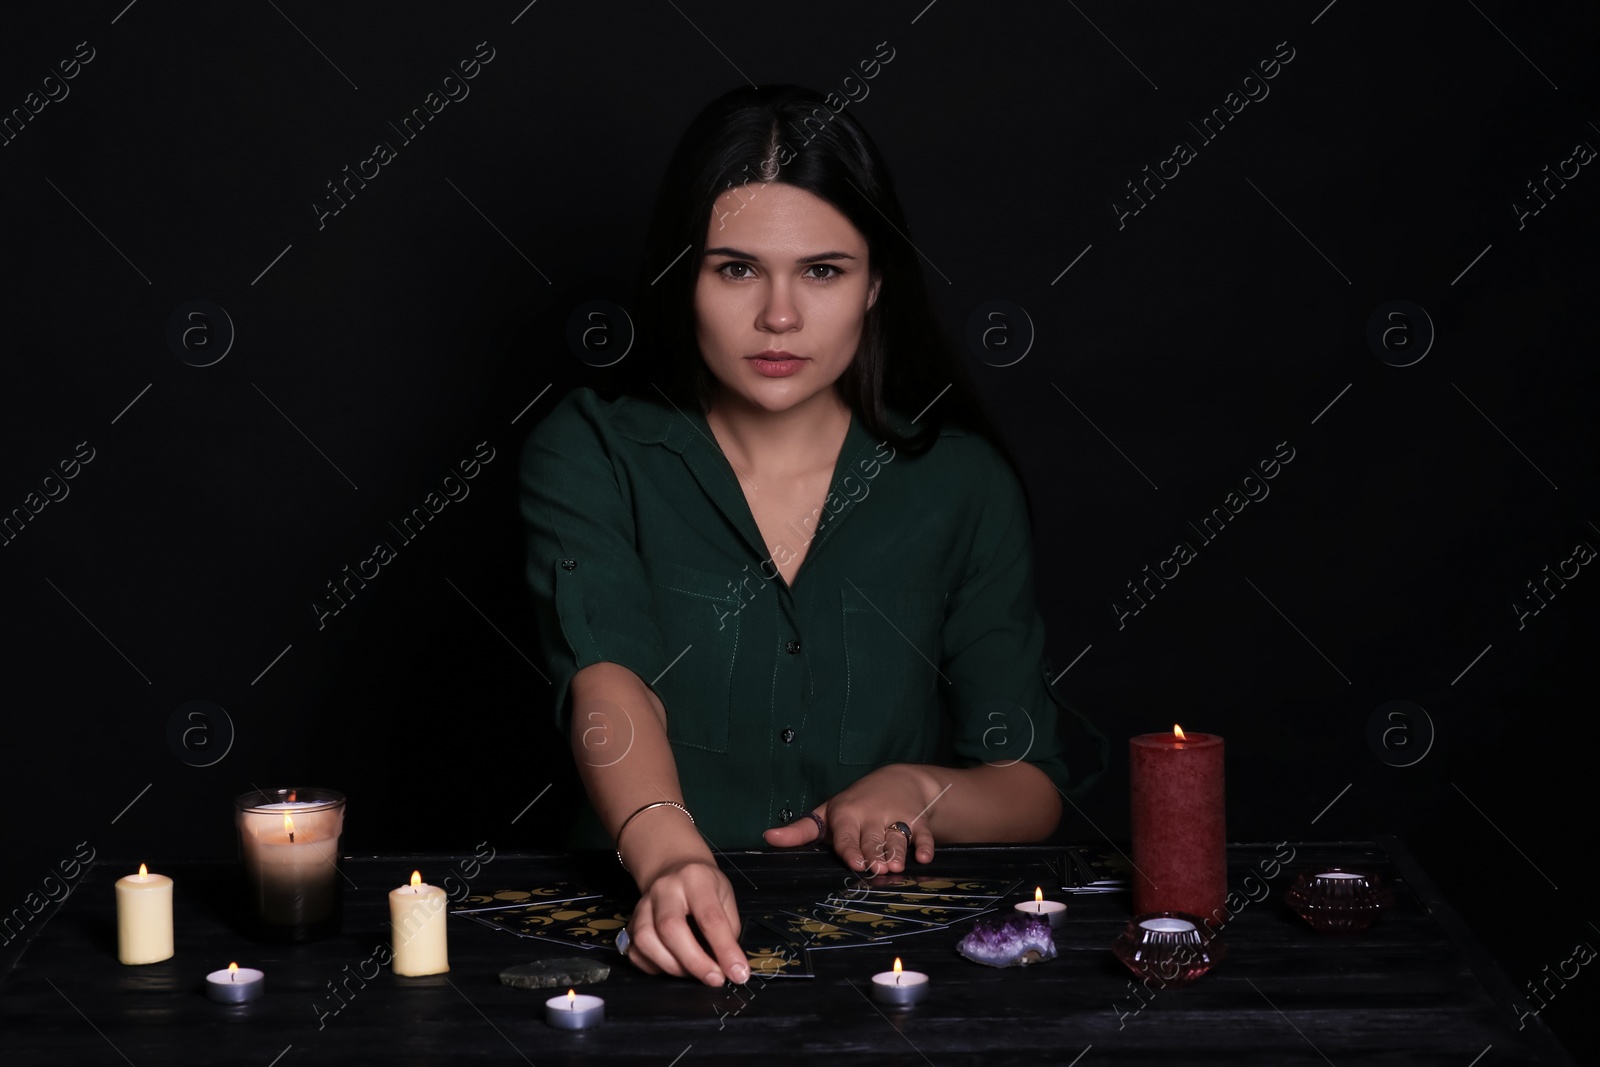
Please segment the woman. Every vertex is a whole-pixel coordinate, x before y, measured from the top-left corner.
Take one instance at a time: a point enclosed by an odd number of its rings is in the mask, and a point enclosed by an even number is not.
[[[567,733],[590,801],[577,844],[613,843],[642,894],[629,926],[629,958],[645,971],[695,976],[711,985],[748,980],[733,891],[712,850],[827,842],[851,870],[885,873],[932,860],[938,842],[1041,840],[1057,826],[1066,774],[1043,653],[1043,631],[1032,601],[1028,509],[1019,478],[939,331],[895,192],[877,149],[856,121],[807,89],[781,86],[738,89],[709,104],[680,140],[658,195],[637,307],[642,348],[628,365],[645,376],[615,401],[576,389],[532,433],[523,457],[523,512],[529,528],[528,573],[561,729]],[[933,762],[942,747],[959,767]]]

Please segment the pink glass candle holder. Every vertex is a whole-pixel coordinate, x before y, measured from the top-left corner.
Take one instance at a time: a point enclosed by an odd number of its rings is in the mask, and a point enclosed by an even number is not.
[[[1203,928],[1201,918],[1185,913],[1165,911],[1144,914],[1132,918],[1111,946],[1113,953],[1134,975],[1154,988],[1165,988],[1187,984],[1203,976],[1225,958],[1225,948],[1222,942]]]
[[[1392,901],[1392,894],[1375,873],[1360,870],[1337,868],[1326,868],[1303,872],[1287,891],[1284,898],[1292,910],[1314,928],[1322,932],[1349,933],[1363,931],[1373,925]]]

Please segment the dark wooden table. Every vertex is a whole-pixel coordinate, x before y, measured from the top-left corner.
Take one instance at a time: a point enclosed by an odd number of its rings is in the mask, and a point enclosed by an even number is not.
[[[98,866],[30,940],[0,984],[0,1065],[242,1065],[483,1063],[537,1065],[617,1061],[687,1067],[710,1060],[829,1062],[846,1056],[903,1064],[1271,1064],[1447,1064],[1456,1067],[1573,1063],[1536,1017],[1518,1030],[1513,987],[1396,840],[1374,842],[1297,845],[1291,868],[1266,884],[1259,880],[1277,845],[1232,845],[1229,885],[1256,896],[1224,930],[1227,962],[1194,985],[1138,995],[1108,947],[1128,918],[1128,893],[1069,897],[1070,919],[1057,935],[1060,958],[1034,967],[997,970],[964,961],[953,948],[971,922],[873,947],[814,952],[815,978],[755,982],[739,996],[682,980],[645,976],[617,958],[610,979],[587,990],[606,997],[608,1020],[595,1032],[559,1033],[542,1022],[546,992],[504,988],[496,977],[507,964],[581,953],[450,918],[450,974],[420,979],[397,979],[385,968],[370,982],[345,981],[342,1002],[330,993],[389,942],[387,893],[412,871],[459,871],[460,857],[348,857],[342,934],[300,947],[258,945],[242,937],[229,906],[235,890],[235,864],[166,866],[176,885],[176,956],[160,964],[127,968],[116,961],[113,881],[124,871]],[[1374,929],[1353,937],[1317,934],[1286,909],[1281,897],[1299,868],[1338,863],[1373,865],[1396,885],[1396,905]],[[731,853],[723,861],[744,908],[804,903],[844,884],[846,873],[829,853]],[[621,889],[613,856],[499,855],[472,882],[478,892],[574,877],[599,890]],[[944,848],[930,870],[1052,884],[1047,866],[1061,851],[1049,847]],[[869,999],[870,975],[889,966],[895,953],[934,982],[930,999],[907,1013],[884,1012]],[[266,971],[267,995],[250,1006],[223,1007],[203,997],[204,974],[233,960]]]

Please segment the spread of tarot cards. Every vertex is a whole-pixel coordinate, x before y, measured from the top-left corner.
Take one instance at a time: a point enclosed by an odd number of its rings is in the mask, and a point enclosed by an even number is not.
[[[942,930],[1009,905],[1019,881],[907,872],[877,876],[851,875],[815,902],[750,907],[741,913],[741,943],[754,975],[764,977],[813,977],[809,952],[886,944],[893,939]],[[451,907],[451,913],[513,935],[579,948],[616,950],[617,935],[628,923],[630,906],[618,898],[592,893],[576,882],[551,882],[536,886],[468,896]]]

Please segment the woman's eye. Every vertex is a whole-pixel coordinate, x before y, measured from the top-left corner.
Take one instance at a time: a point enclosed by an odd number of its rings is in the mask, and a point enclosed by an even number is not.
[[[746,263],[732,260],[715,269],[729,279],[741,280],[754,277],[753,267]],[[813,280],[830,281],[842,275],[843,271],[830,264],[813,264],[806,268],[805,274]]]

